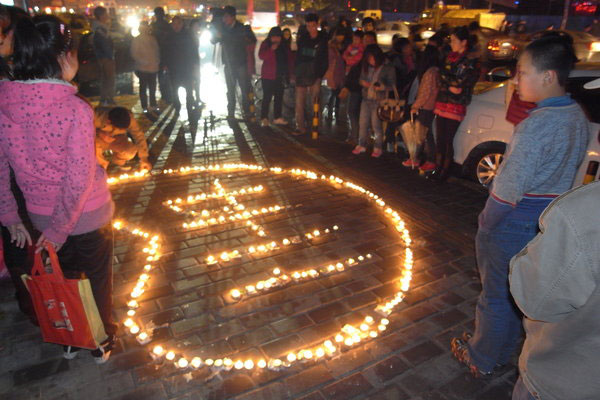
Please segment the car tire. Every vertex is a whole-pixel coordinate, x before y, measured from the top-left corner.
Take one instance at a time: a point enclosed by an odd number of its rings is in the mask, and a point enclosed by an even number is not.
[[[493,146],[477,149],[476,149],[468,159],[469,160],[466,166],[466,173],[469,178],[485,187],[489,187],[493,180],[503,159],[503,157],[505,150],[505,146],[501,145],[495,145]]]

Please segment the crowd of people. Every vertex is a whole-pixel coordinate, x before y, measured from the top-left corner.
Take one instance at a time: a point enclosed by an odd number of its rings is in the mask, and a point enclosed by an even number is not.
[[[354,31],[343,17],[336,26],[330,28],[315,14],[307,14],[294,43],[290,33],[274,26],[259,47],[258,56],[262,61],[260,75],[264,95],[260,107],[261,126],[269,126],[270,105],[274,102],[272,124],[289,125],[282,115],[282,106],[285,87],[291,84],[295,87],[295,124],[294,135],[303,135],[316,128],[313,121],[321,121],[321,99],[323,87],[327,87],[329,95],[323,105],[328,111],[328,120],[349,121],[347,142],[356,144],[352,152],[357,155],[366,152],[373,136],[372,157],[381,157],[386,144],[393,144],[404,121],[414,119],[426,128],[427,135],[417,157],[405,160],[403,165],[434,173],[434,178],[444,181],[448,176],[453,158],[453,138],[470,102],[474,86],[480,76],[481,52],[477,46],[476,26],[458,28],[438,33],[426,43],[416,33],[409,38],[395,37],[390,51],[386,52],[378,45],[374,19],[367,17],[362,22],[362,28]],[[228,95],[228,117],[234,117],[236,84],[240,86],[242,97],[242,109],[244,116],[248,114],[248,100],[256,40],[253,34],[235,19],[235,8],[228,6],[223,9],[223,24],[217,27],[216,41],[222,44]],[[403,118],[395,121],[383,121],[379,113],[380,102],[387,98],[394,98],[406,104]],[[436,120],[437,138],[433,137],[432,123]],[[347,115],[339,116],[341,107]]]
[[[474,333],[451,339],[452,354],[477,377],[492,375],[497,368],[509,362],[520,341],[523,314],[527,333],[519,364],[520,374],[512,399],[597,399],[600,388],[594,377],[599,349],[596,312],[599,295],[597,196],[600,184],[579,189],[553,202],[572,185],[578,167],[584,156],[590,135],[588,120],[581,108],[566,92],[565,83],[576,60],[572,40],[563,35],[549,34],[529,44],[519,59],[508,117],[517,126],[480,217],[475,247],[482,288],[477,304]],[[49,15],[31,17],[17,8],[0,7],[1,36],[0,93],[0,210],[5,260],[17,289],[16,296],[22,311],[36,321],[21,275],[27,272],[28,249],[37,252],[52,246],[66,275],[88,275],[107,337],[92,354],[99,364],[108,360],[118,330],[112,315],[113,205],[105,168],[111,162],[122,168],[137,154],[141,168],[150,169],[146,139],[129,110],[114,105],[114,54],[107,28],[107,10],[97,7],[94,43],[102,71],[101,107],[95,110],[77,94],[77,88],[70,83],[77,73],[78,63],[70,31],[60,19]],[[329,112],[337,114],[344,101],[351,127],[348,139],[356,143],[353,154],[365,153],[374,134],[372,158],[382,155],[386,135],[392,138],[403,120],[383,124],[377,109],[381,101],[392,94],[405,101],[405,118],[416,118],[427,130],[422,155],[402,164],[435,172],[441,181],[447,177],[453,155],[452,140],[470,102],[474,84],[479,76],[479,56],[472,28],[460,27],[420,44],[414,39],[397,38],[387,54],[378,46],[371,19],[363,20],[363,30],[352,31],[343,20],[328,34],[315,14],[308,14],[294,44],[290,33],[274,26],[259,47],[263,91],[261,123],[268,126],[269,106],[274,102],[274,124],[286,125],[281,104],[285,84],[296,82],[296,134],[307,133],[307,102],[311,111],[319,99],[323,78],[330,90]],[[176,88],[185,88],[188,108],[199,104],[199,61],[196,40],[178,16],[168,23],[158,7],[154,24],[143,26],[131,49],[140,83],[140,100],[145,112],[157,107],[155,91],[158,79],[162,99],[180,108]],[[236,9],[227,5],[213,22],[214,41],[221,43],[227,88],[228,117],[235,116],[237,86],[242,92],[242,112],[250,113],[250,82],[257,39],[249,28],[236,20]],[[66,346],[64,357],[75,358],[78,349]],[[434,119],[438,137],[431,136]]]

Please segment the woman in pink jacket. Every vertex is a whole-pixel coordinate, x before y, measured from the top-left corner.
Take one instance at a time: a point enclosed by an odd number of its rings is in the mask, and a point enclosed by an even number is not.
[[[27,211],[39,236],[35,245],[37,251],[50,244],[57,249],[60,262],[65,274],[84,272],[90,280],[96,302],[109,338],[92,353],[98,363],[108,360],[117,328],[112,319],[112,264],[113,240],[111,222],[114,206],[107,186],[105,170],[98,165],[95,157],[93,111],[87,103],[78,97],[76,88],[69,82],[76,74],[78,67],[76,52],[71,52],[72,41],[69,29],[54,16],[40,16],[32,19],[22,19],[15,25],[13,81],[0,81],[0,223],[9,228],[13,240],[20,244],[32,243],[30,235],[23,225],[9,183],[9,166],[14,172],[17,183],[25,198]],[[65,349],[65,358],[72,358],[78,353],[69,347]]]

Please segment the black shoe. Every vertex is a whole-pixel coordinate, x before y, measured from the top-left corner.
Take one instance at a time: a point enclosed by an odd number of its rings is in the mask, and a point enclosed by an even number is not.
[[[96,350],[92,350],[91,353],[95,360],[96,364],[102,364],[108,361],[111,352],[114,346],[116,337],[114,335],[110,335],[105,341],[104,340]]]

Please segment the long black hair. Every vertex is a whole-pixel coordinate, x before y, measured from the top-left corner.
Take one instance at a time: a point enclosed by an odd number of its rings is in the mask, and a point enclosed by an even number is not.
[[[420,54],[418,58],[417,67],[417,76],[420,82],[423,76],[428,69],[432,67],[440,67],[440,53],[437,48],[433,45],[427,45],[424,49]]]
[[[381,48],[376,44],[372,44],[367,46],[363,54],[362,65],[363,71],[367,71],[370,65],[369,66],[368,60],[369,56],[373,56],[375,61],[375,68],[377,68],[384,64],[385,60],[385,55]]]
[[[43,15],[28,19],[22,19],[17,22],[14,34],[14,58],[13,79],[18,80],[46,79],[53,78],[61,79],[62,69],[58,60],[60,56],[70,51],[72,44],[71,34],[67,26],[57,17],[49,15]]]
[[[466,26],[459,26],[454,29],[450,34],[457,37],[461,41],[466,40],[466,51],[468,52],[472,50],[477,43],[477,37],[469,32]]]

